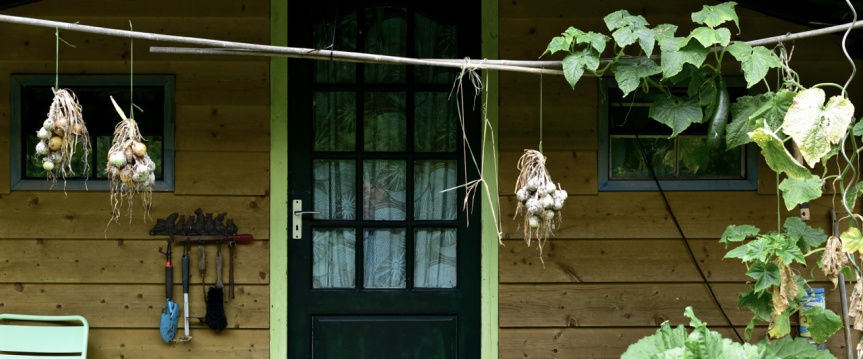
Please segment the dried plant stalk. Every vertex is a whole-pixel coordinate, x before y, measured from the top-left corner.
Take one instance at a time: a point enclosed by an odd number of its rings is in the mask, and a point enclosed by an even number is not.
[[[89,134],[82,116],[82,109],[73,91],[66,89],[52,89],[54,96],[48,112],[47,117],[37,135],[40,141],[36,146],[36,155],[47,175],[47,178],[55,182],[58,176],[65,180],[68,176],[76,175],[73,167],[74,157],[80,144],[82,152],[83,170],[85,174],[89,174],[89,155],[91,148]]]
[[[848,317],[853,318],[851,321],[854,329],[859,331],[863,331],[863,281],[858,280],[849,299]]]
[[[154,171],[156,166],[147,154],[145,145],[137,124],[133,118],[127,118],[111,96],[111,100],[122,120],[115,127],[112,145],[108,152],[109,159],[105,171],[109,176],[111,191],[110,199],[112,206],[112,215],[109,224],[114,221],[118,221],[121,216],[121,209],[123,200],[127,202],[130,223],[132,219],[132,211],[135,196],[140,195],[145,212],[144,220],[148,217],[152,201],[152,186],[155,181]]]
[[[568,195],[564,190],[554,183],[545,166],[546,158],[541,152],[534,150],[526,150],[517,163],[517,167],[520,172],[516,184],[515,190],[518,204],[515,216],[523,215],[524,237],[526,242],[529,247],[532,239],[536,238],[539,251],[542,257],[542,250],[546,240],[553,235],[554,230],[558,228],[561,221],[561,210]]]

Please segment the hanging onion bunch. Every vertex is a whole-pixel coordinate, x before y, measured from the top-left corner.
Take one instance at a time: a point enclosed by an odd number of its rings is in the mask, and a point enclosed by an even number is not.
[[[519,159],[517,167],[520,172],[515,189],[518,202],[516,217],[521,213],[524,218],[524,234],[525,240],[529,246],[532,238],[536,237],[541,256],[543,244],[559,226],[561,219],[561,211],[565,201],[568,196],[567,192],[553,182],[545,166],[546,157],[541,152],[534,150],[525,150],[523,156]]]
[[[54,97],[43,125],[37,132],[38,142],[35,149],[36,157],[41,163],[42,167],[46,172],[49,179],[55,181],[58,176],[64,179],[68,176],[76,174],[73,168],[73,158],[80,143],[83,151],[83,173],[89,173],[89,164],[88,160],[91,147],[88,131],[82,117],[82,109],[75,95],[71,90],[65,89],[54,90]]]
[[[105,171],[108,175],[111,185],[112,221],[118,220],[120,216],[121,199],[126,198],[128,203],[131,222],[131,211],[135,194],[141,194],[145,211],[145,219],[149,212],[152,196],[152,186],[155,181],[154,171],[156,166],[147,154],[147,149],[134,118],[127,118],[111,96],[112,102],[122,120],[115,128],[111,147],[108,152],[108,161]]]

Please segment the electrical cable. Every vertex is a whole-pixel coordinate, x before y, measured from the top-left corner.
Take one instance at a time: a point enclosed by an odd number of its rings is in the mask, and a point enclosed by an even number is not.
[[[697,270],[708,290],[714,302],[726,321],[741,343],[746,342],[734,326],[731,320],[726,312],[719,302],[717,297],[705,274],[698,264],[697,260],[692,249],[672,208],[655,172],[644,147],[636,131],[635,137],[652,177],[655,182],[664,202],[666,209],[675,225],[686,248],[690,258],[693,264]]]

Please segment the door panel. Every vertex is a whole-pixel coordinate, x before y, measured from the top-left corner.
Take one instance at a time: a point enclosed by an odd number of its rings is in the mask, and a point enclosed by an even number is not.
[[[463,136],[475,141],[479,131],[479,115],[469,109],[459,114],[451,92],[457,71],[451,69],[294,60],[289,60],[289,199],[304,201],[304,211],[316,212],[303,216],[303,238],[289,241],[289,349],[291,358],[474,358],[479,356],[480,224],[478,208],[469,213],[461,210],[465,191],[457,185],[477,175],[464,161]],[[289,2],[290,45],[322,48],[332,44],[335,49],[407,56],[456,58],[474,55],[479,49],[479,5],[458,4],[459,12],[445,11],[449,1],[421,4],[388,1],[383,7],[367,1],[331,1],[303,3]],[[458,122],[462,114],[468,126],[463,131]],[[468,215],[475,225],[467,227]]]

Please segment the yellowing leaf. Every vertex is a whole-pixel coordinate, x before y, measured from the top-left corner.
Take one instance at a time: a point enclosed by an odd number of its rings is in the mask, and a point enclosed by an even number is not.
[[[819,162],[821,158],[830,153],[832,144],[838,144],[844,135],[853,120],[854,106],[846,99],[838,96],[834,97],[824,106],[825,96],[824,91],[818,88],[814,88],[801,91],[796,95],[784,118],[782,130],[794,139],[800,149],[801,153],[809,166],[813,167]]]
[[[769,127],[766,123],[763,128],[759,128],[752,132],[748,133],[749,137],[761,147],[763,155],[769,167],[777,172],[785,172],[789,177],[800,179],[810,178],[811,174],[808,170],[797,162],[785,148],[783,143]]]
[[[769,327],[768,332],[771,338],[775,339],[784,337],[790,334],[790,321],[789,314],[786,312],[782,314],[775,316]]]
[[[863,234],[860,230],[855,227],[851,227],[844,232],[839,236],[842,241],[842,250],[848,253],[852,253],[856,251],[863,253]]]

